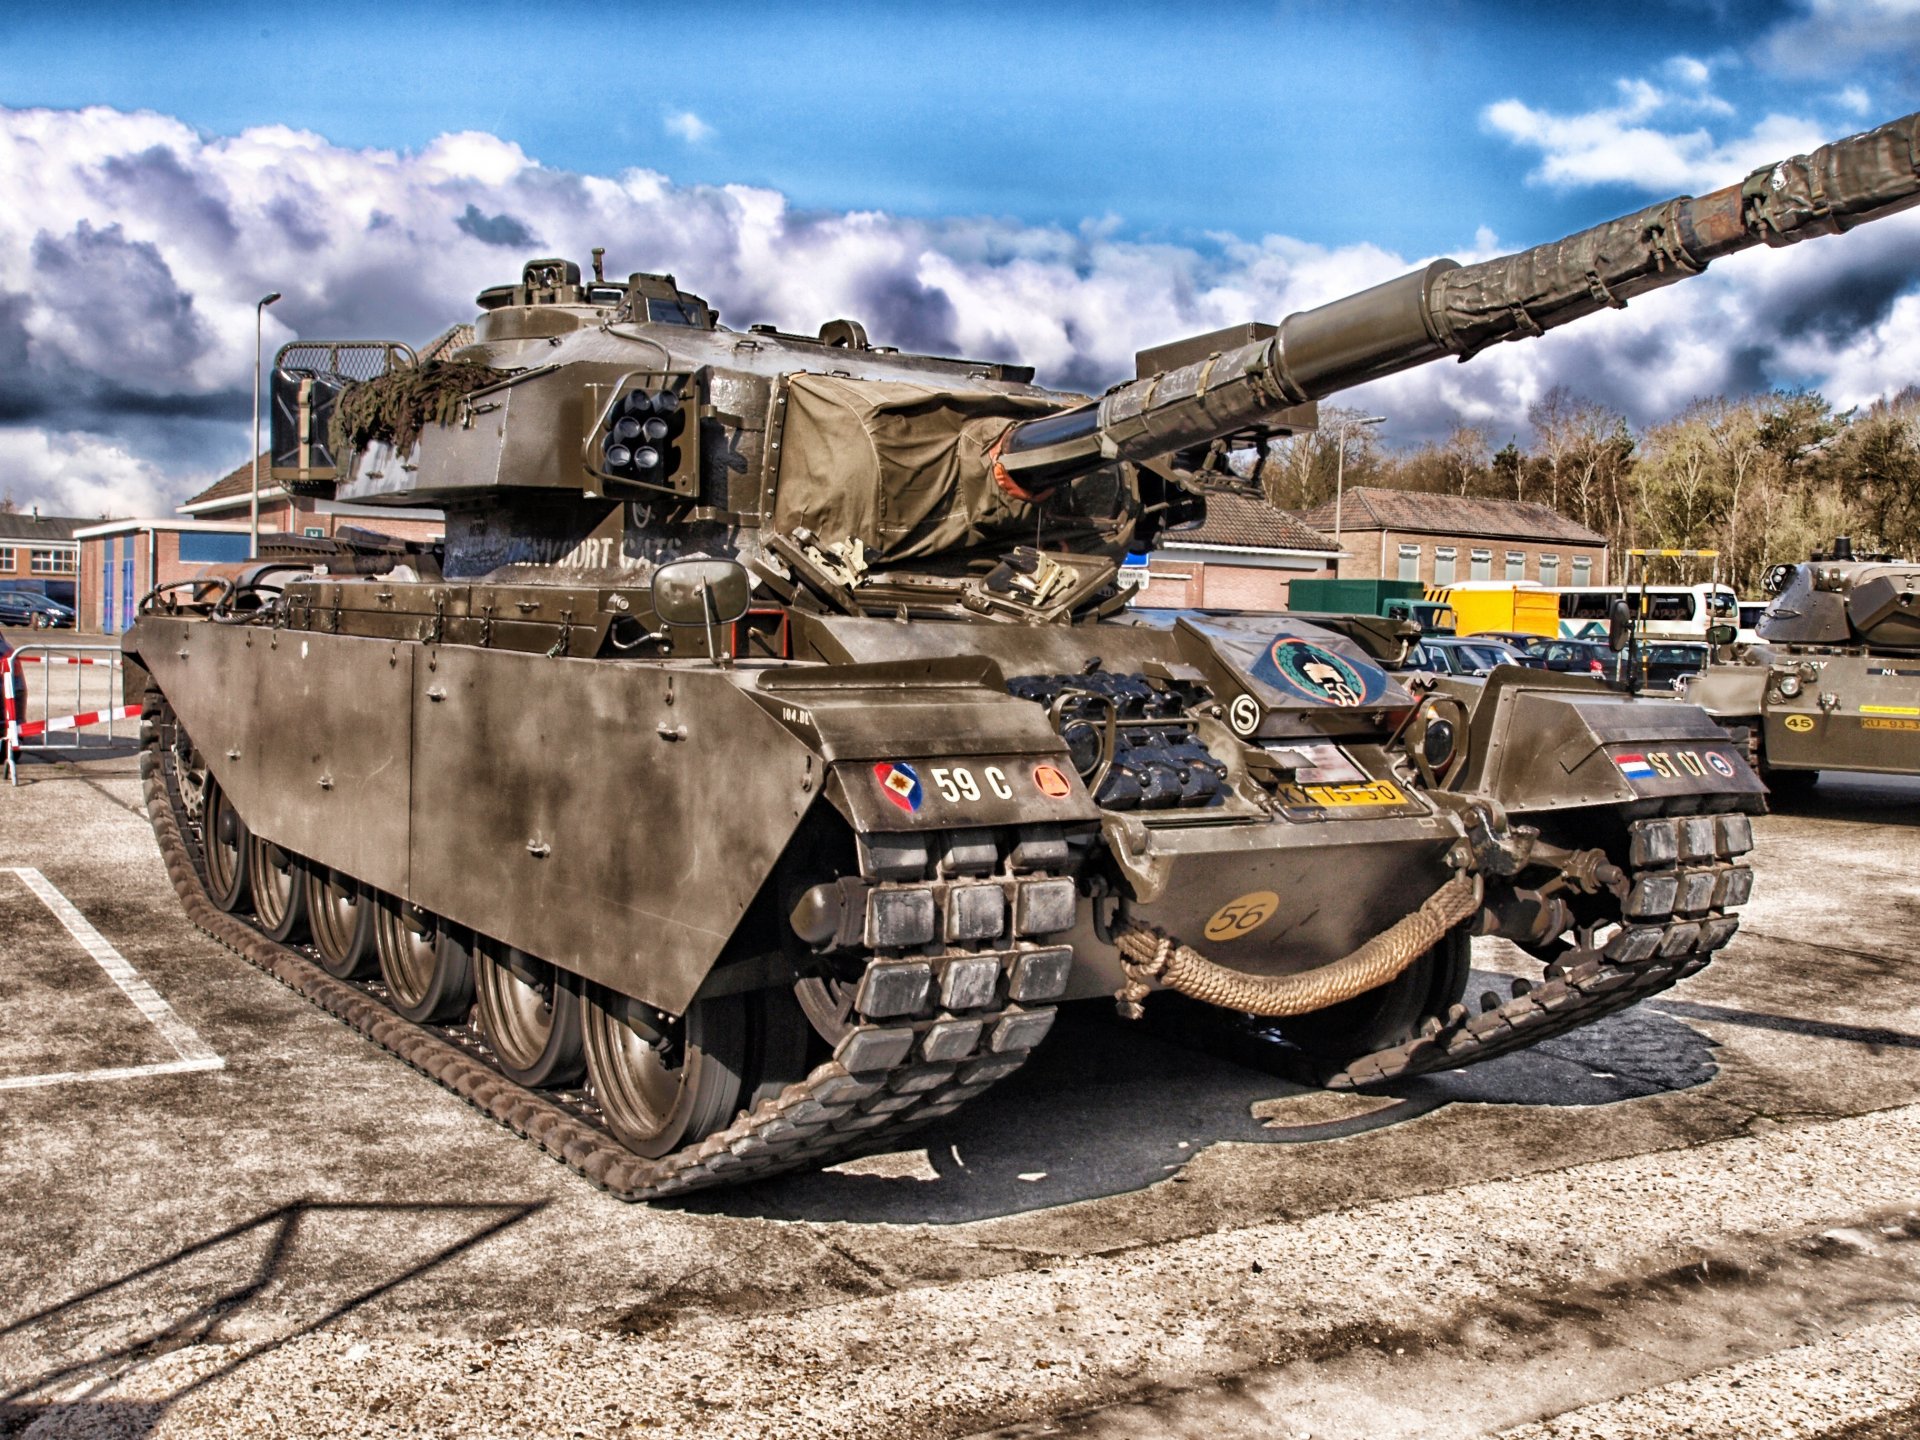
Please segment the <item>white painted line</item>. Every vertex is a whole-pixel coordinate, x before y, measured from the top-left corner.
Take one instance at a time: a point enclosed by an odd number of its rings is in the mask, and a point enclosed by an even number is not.
[[[19,1077],[0,1077],[0,1091],[29,1088],[68,1083],[117,1080],[218,1070],[225,1068],[223,1059],[215,1054],[202,1059],[183,1060],[128,1067],[116,1067]]]
[[[9,871],[37,896],[179,1056],[178,1061],[142,1066],[111,1068],[0,1080],[0,1090],[81,1080],[103,1080],[222,1069],[225,1063],[91,924],[36,868],[11,866]]]

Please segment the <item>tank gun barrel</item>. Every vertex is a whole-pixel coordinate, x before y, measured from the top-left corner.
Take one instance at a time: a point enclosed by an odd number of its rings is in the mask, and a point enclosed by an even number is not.
[[[1449,355],[1465,360],[1498,341],[1527,338],[1703,271],[1713,259],[1757,244],[1786,245],[1814,235],[1833,234],[1920,203],[1920,114],[1913,115],[1754,171],[1745,180],[1701,197],[1678,197],[1531,249],[1470,265],[1439,259],[1419,271],[1287,318],[1272,337],[1117,386],[1094,403],[1015,424],[996,447],[996,479],[1015,493],[1033,492],[1115,460],[1142,461],[1168,455],[1259,424],[1272,413]]]

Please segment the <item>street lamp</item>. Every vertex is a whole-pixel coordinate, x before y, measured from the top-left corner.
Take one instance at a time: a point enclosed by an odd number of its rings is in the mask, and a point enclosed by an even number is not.
[[[258,557],[260,472],[259,462],[260,448],[260,420],[262,369],[262,340],[264,308],[282,299],[281,292],[270,292],[256,302],[256,346],[253,403],[252,455],[252,474],[250,516],[250,558]]]
[[[1336,548],[1334,559],[1334,575],[1338,578],[1342,551],[1342,520],[1345,450],[1351,428],[1360,425],[1373,425],[1384,423],[1386,416],[1343,416],[1339,423],[1339,435],[1336,468],[1336,504],[1334,537]]]

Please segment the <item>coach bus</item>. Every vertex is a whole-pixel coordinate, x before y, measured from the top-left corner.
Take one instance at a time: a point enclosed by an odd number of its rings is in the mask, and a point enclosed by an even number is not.
[[[1668,585],[1647,585],[1644,633],[1649,640],[1706,642],[1709,626],[1738,623],[1738,607],[1735,591],[1726,584]],[[1636,606],[1643,591],[1637,586],[1558,588],[1559,630],[1561,638],[1606,638],[1612,604],[1623,597]]]

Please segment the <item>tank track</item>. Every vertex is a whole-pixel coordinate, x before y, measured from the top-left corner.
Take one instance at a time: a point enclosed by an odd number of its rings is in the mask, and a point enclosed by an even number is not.
[[[597,1123],[590,1097],[570,1101],[516,1084],[487,1063],[488,1052],[465,1026],[416,1026],[384,1005],[380,986],[337,979],[294,948],[271,940],[240,916],[218,909],[206,892],[198,824],[187,815],[170,746],[161,737],[170,717],[162,695],[149,690],[143,705],[141,770],[145,800],[167,872],[191,922],[216,941],[621,1201],[642,1201],[827,1164],[884,1147],[905,1133],[952,1111],[1020,1067],[1051,1026],[1054,1007],[1008,1005],[969,1011],[959,1018],[981,1023],[978,1051],[967,1059],[928,1060],[923,1052],[938,1030],[926,1024],[858,1022],[835,1047],[834,1057],[709,1137],[655,1160],[634,1154]]]
[[[1598,950],[1575,947],[1549,968],[1542,984],[1516,980],[1504,1004],[1493,991],[1483,993],[1479,1014],[1458,1003],[1443,1017],[1430,1017],[1421,1036],[1354,1061],[1336,1073],[1319,1077],[1328,1088],[1353,1089],[1432,1072],[1457,1069],[1537,1044],[1629,1007],[1703,969],[1736,932],[1739,918],[1728,912],[1749,898],[1753,872],[1736,861],[1752,848],[1751,819],[1746,815],[1662,815],[1630,824],[1630,886],[1619,927]]]

